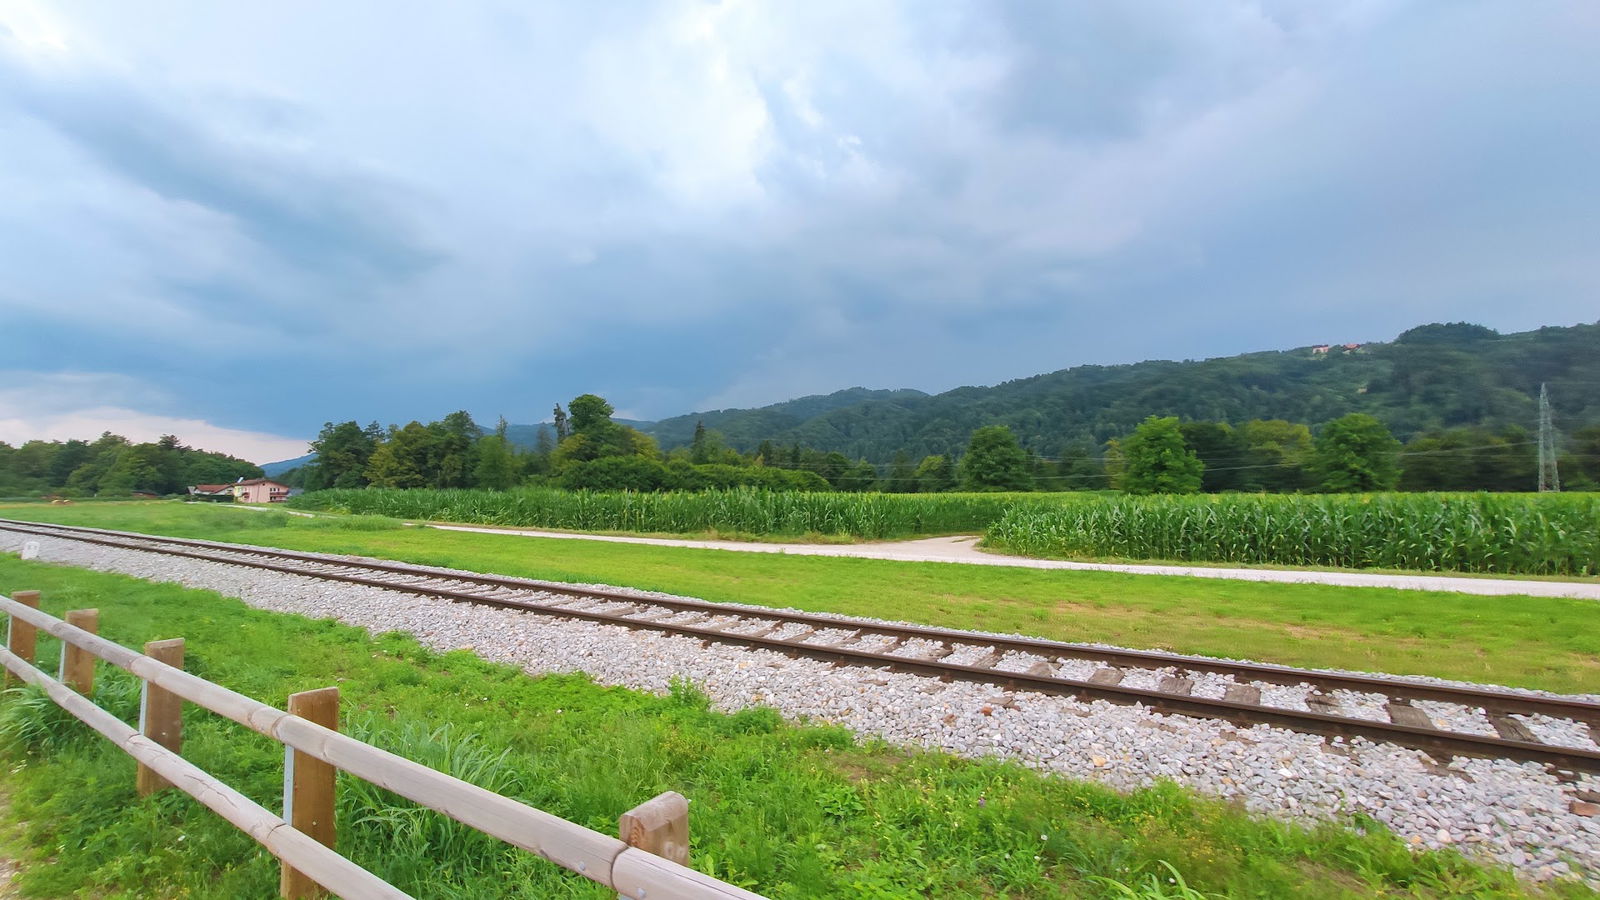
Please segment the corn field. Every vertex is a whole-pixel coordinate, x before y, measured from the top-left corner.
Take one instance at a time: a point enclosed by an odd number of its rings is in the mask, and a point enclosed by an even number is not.
[[[500,492],[475,490],[385,489],[372,488],[320,490],[293,499],[291,506],[406,519],[588,531],[618,531],[660,533],[700,533],[709,531],[784,536],[815,534],[880,539],[908,536],[982,532],[1010,508],[1042,503],[1040,495],[992,493],[950,494],[882,494],[741,490],[649,493],[569,491],[539,487]]]
[[[1150,559],[1303,566],[1590,576],[1600,574],[1600,494],[1397,494],[1367,495],[1247,495],[1100,497],[1092,502],[1011,508],[988,531],[989,543],[1002,550],[1040,557]]]

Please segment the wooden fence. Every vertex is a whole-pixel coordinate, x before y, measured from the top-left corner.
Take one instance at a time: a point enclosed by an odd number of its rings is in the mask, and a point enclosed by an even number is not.
[[[664,794],[621,816],[618,838],[602,834],[338,733],[338,689],[330,688],[291,695],[285,712],[182,671],[183,640],[149,642],[142,654],[98,637],[98,610],[72,610],[63,621],[40,611],[38,591],[24,591],[0,600],[9,622],[6,647],[0,651],[9,684],[14,678],[40,687],[52,700],[138,761],[137,786],[141,795],[171,787],[184,791],[256,840],[280,860],[282,897],[305,897],[320,894],[318,886],[344,898],[403,898],[408,896],[333,850],[334,773],[342,770],[613,889],[623,897],[644,900],[762,900],[756,895],[688,868],[687,800],[674,793]],[[188,701],[275,740],[286,747],[284,814],[276,815],[180,757],[182,702]],[[103,660],[141,678],[140,728],[133,728],[92,702],[95,659]],[[39,630],[63,641],[59,682],[33,665]]]

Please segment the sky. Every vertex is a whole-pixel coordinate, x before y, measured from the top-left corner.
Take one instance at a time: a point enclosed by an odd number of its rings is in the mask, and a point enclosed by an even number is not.
[[[577,393],[600,393],[632,419],[761,404],[857,386],[941,391],[1088,364],[1210,357],[1328,342],[1384,340],[1426,321],[1474,321],[1507,331],[1600,320],[1600,4],[1589,2],[1158,0],[691,2],[278,2],[267,4],[0,0],[0,440],[176,433],[187,443],[262,462],[298,456],[325,421],[425,422],[464,407],[482,421],[536,422]]]

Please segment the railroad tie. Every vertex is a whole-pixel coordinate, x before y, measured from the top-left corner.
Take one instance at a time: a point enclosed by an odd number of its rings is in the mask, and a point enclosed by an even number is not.
[[[1179,695],[1192,695],[1194,683],[1192,679],[1176,676],[1165,676],[1159,681],[1158,690],[1164,693]]]
[[[1486,714],[1491,724],[1503,739],[1526,742],[1539,743],[1538,739],[1530,729],[1521,721],[1504,712],[1491,711]]]
[[[1228,702],[1251,705],[1259,705],[1261,697],[1261,692],[1259,688],[1250,685],[1232,684],[1226,689],[1223,700]]]
[[[999,651],[991,650],[982,656],[966,664],[976,668],[993,668],[1000,660],[1002,655]]]
[[[1103,667],[1093,672],[1088,680],[1092,684],[1108,686],[1113,686],[1121,683],[1125,673],[1120,668],[1112,667]]]
[[[1030,676],[1047,678],[1056,676],[1056,670],[1050,664],[1044,661],[1035,661],[1024,673]]]
[[[1411,704],[1410,700],[1402,699],[1398,699],[1387,702],[1386,710],[1392,724],[1416,728],[1435,729],[1436,727],[1430,716],[1423,710]]]
[[[1309,711],[1327,715],[1335,715],[1339,713],[1340,705],[1335,697],[1321,691],[1315,691],[1306,697],[1306,703]]]

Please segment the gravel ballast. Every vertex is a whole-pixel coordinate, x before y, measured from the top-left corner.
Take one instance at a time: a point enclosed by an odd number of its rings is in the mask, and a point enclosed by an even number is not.
[[[260,609],[335,619],[373,632],[405,631],[436,651],[464,650],[535,673],[586,672],[598,682],[664,693],[675,676],[693,681],[724,711],[765,704],[787,716],[838,723],[861,735],[963,755],[1010,757],[1038,769],[1130,789],[1166,778],[1215,796],[1236,799],[1253,811],[1303,821],[1366,815],[1383,822],[1415,847],[1455,847],[1471,855],[1509,863],[1530,879],[1578,876],[1600,889],[1600,817],[1577,815],[1577,794],[1600,793],[1600,778],[1587,775],[1567,784],[1536,763],[1459,758],[1446,767],[1418,751],[1360,740],[1329,740],[1262,725],[1251,727],[1151,712],[1141,707],[1059,697],[831,663],[667,634],[459,603],[393,591],[0,530],[0,551],[17,552],[27,540],[40,543],[39,559],[217,591]],[[1027,659],[1002,666],[1026,669]]]

